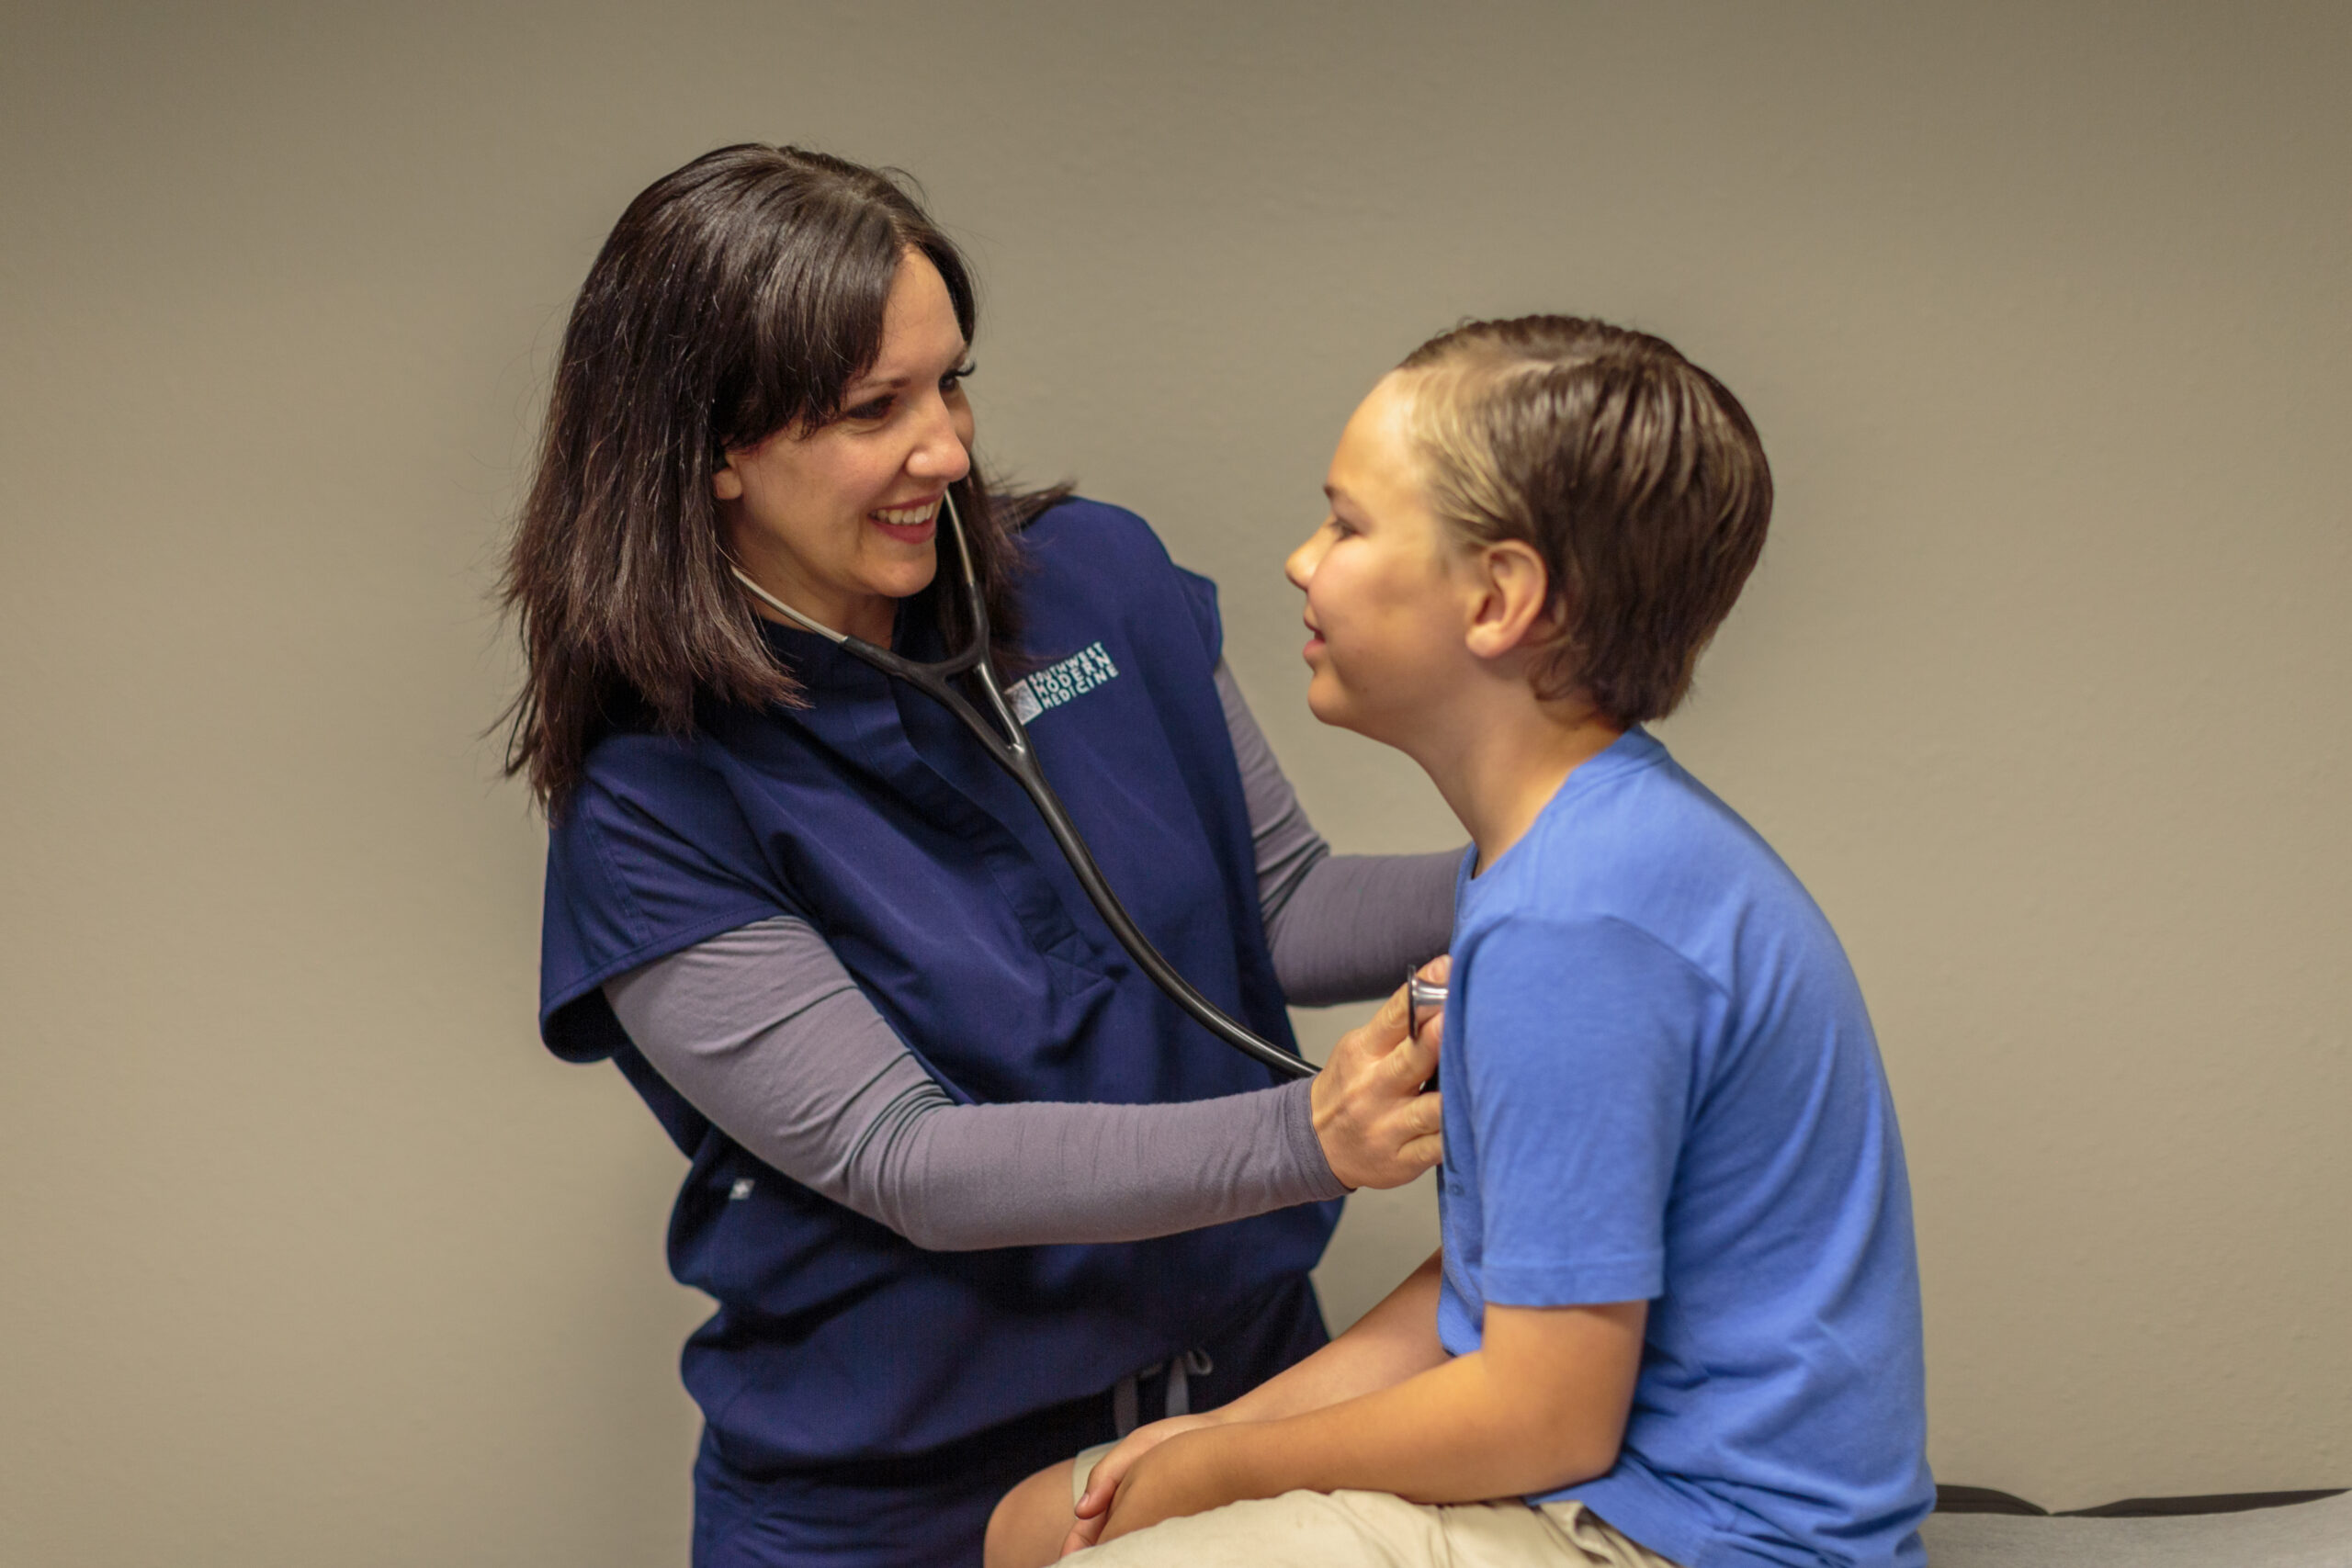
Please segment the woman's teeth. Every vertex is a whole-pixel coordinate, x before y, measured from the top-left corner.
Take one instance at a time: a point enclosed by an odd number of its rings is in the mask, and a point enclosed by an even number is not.
[[[920,506],[898,509],[877,509],[869,514],[876,520],[893,526],[914,526],[929,522],[934,517],[939,504],[936,500]]]

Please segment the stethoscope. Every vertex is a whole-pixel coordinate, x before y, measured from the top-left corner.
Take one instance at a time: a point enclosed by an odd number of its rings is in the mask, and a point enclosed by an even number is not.
[[[930,662],[913,660],[817,622],[767,592],[729,558],[732,575],[761,601],[796,626],[823,637],[882,673],[905,681],[950,710],[1028,795],[1089,897],[1123,946],[1155,984],[1187,1014],[1227,1043],[1293,1078],[1311,1077],[1318,1070],[1295,1053],[1260,1036],[1218,1009],[1184,979],[1141,932],[1107,884],[1089,847],[1046,779],[1023,728],[1008,703],[989,658],[989,628],[985,601],[951,492],[942,497],[944,513],[956,547],[964,593],[970,619],[967,647],[948,658]],[[948,682],[966,673],[975,677],[1001,731]]]

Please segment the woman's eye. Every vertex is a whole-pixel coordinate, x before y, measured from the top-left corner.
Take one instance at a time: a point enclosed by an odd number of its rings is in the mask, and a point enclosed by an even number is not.
[[[885,394],[861,404],[844,408],[838,416],[842,421],[864,423],[878,423],[887,420],[896,412],[898,401],[897,394]],[[976,367],[968,362],[943,374],[938,384],[942,396],[950,396],[960,390],[963,380],[974,373]]]

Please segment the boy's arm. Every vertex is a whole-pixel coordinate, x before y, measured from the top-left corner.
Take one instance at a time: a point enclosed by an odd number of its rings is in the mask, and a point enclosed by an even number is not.
[[[1483,1246],[1477,1273],[1487,1304],[1477,1349],[1389,1387],[1272,1421],[1175,1434],[1136,1462],[1113,1501],[1104,1539],[1167,1517],[1297,1488],[1383,1490],[1419,1502],[1466,1501],[1546,1492],[1607,1472],[1616,1461],[1638,1375],[1648,1305],[1664,1288],[1665,1218],[1698,1071],[1698,1044],[1720,1023],[1719,988],[1673,950],[1623,920],[1522,915],[1476,935],[1453,965],[1466,1050],[1451,1053],[1448,1090],[1465,1100],[1473,1156]]]
[[[1352,1326],[1324,1348],[1216,1412],[1222,1422],[1270,1421],[1300,1415],[1397,1384],[1448,1359],[1436,1328],[1436,1313],[1442,1280],[1442,1254],[1435,1253]]]
[[[1427,1369],[1397,1383],[1286,1417],[1208,1427],[1173,1436],[1136,1461],[1120,1484],[1102,1539],[1107,1540],[1166,1518],[1299,1488],[1327,1492],[1342,1488],[1385,1491],[1421,1503],[1463,1502],[1549,1491],[1604,1473],[1616,1462],[1640,1363],[1646,1302],[1589,1306],[1522,1308],[1488,1305],[1481,1349]]]
[[[1303,1414],[1394,1385],[1447,1360],[1434,1324],[1442,1280],[1442,1254],[1434,1254],[1339,1338],[1257,1388],[1213,1412],[1170,1418],[1140,1428],[1096,1464],[1079,1504],[1064,1553],[1096,1543],[1115,1490],[1140,1457],[1180,1433],[1243,1422],[1271,1422]]]

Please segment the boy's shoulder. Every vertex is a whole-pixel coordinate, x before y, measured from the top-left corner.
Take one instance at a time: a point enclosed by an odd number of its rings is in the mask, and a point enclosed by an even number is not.
[[[1679,765],[1660,742],[1637,727],[1573,771],[1525,834],[1474,887],[1491,879],[1498,908],[1558,919],[1630,917],[1652,901],[1702,896],[1763,895],[1795,887],[1795,879],[1774,851],[1742,817]]]
[[[1484,874],[1464,886],[1461,936],[1469,938],[1507,921],[1568,925],[1607,921],[1634,928],[1702,970],[1724,979],[1736,948],[1769,941],[1836,942],[1817,907],[1787,864],[1744,818],[1678,763],[1660,742],[1637,727],[1572,773],[1525,837]]]

